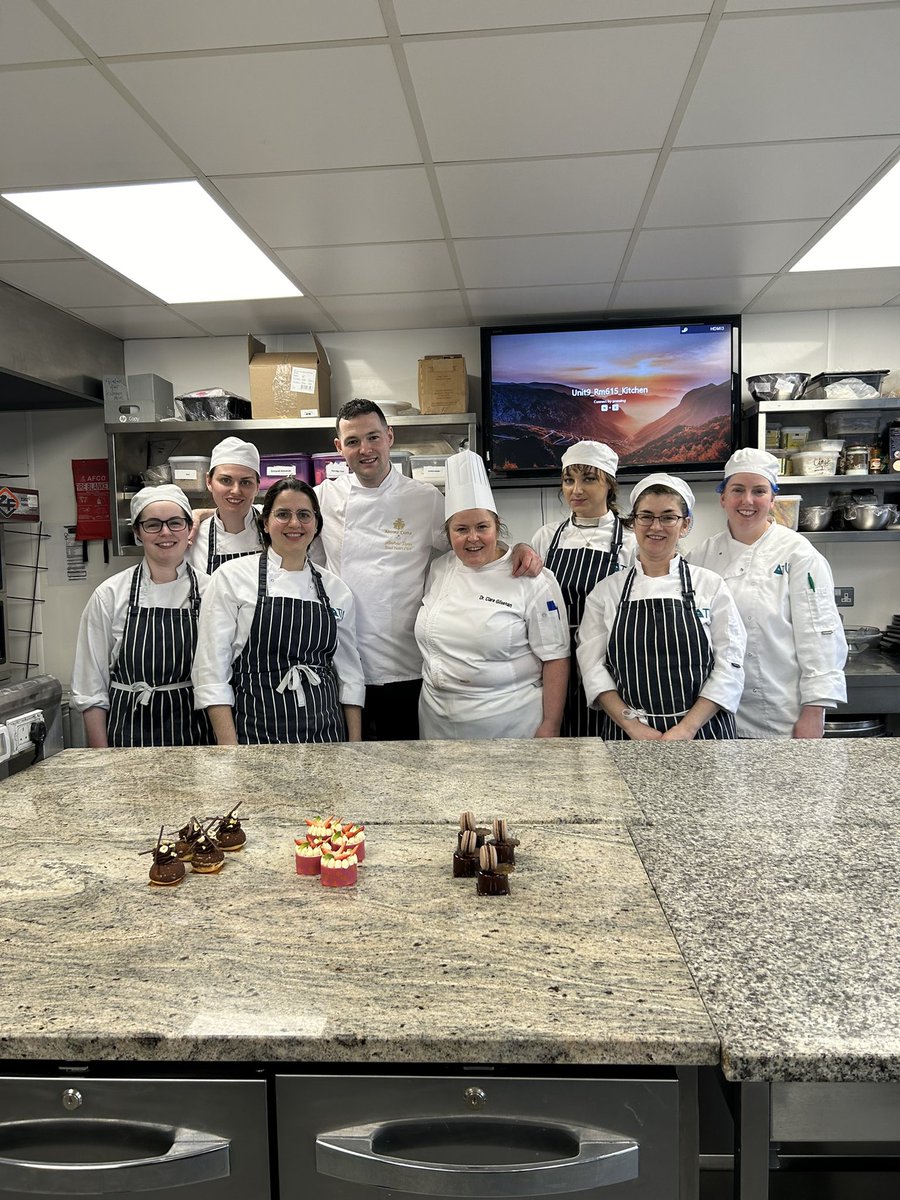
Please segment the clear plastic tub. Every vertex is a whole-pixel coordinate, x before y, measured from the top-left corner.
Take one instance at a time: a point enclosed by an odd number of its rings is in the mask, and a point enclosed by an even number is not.
[[[781,447],[790,450],[798,450],[803,448],[809,437],[810,430],[810,426],[790,426],[784,425],[781,430]]]
[[[348,466],[342,455],[335,453],[318,453],[312,455],[312,461],[315,481],[316,485],[328,479],[333,479],[340,475],[348,473]]]
[[[173,456],[168,460],[172,475],[172,482],[179,487],[186,493],[206,492],[206,477],[210,468],[211,458],[199,456]]]
[[[799,516],[802,499],[801,495],[786,495],[778,494],[774,500],[773,516],[776,523],[796,531],[799,525]]]
[[[845,411],[827,414],[826,419],[828,438],[857,438],[867,441],[873,440],[877,433],[881,420],[881,412],[872,410],[862,410],[858,411]]]
[[[264,491],[283,478],[290,476],[295,476],[309,484],[313,483],[313,470],[311,456],[305,453],[277,455],[264,455],[260,457],[260,490]]]
[[[813,451],[805,449],[794,453],[791,460],[792,466],[792,474],[800,476],[836,476],[839,457],[839,451]]]
[[[449,455],[443,454],[441,455],[412,455],[410,461],[413,478],[425,482],[431,483],[442,488],[446,482],[446,462]]]

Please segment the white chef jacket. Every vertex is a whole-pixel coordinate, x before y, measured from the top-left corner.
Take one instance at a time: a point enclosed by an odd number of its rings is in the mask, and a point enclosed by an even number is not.
[[[324,522],[321,537],[314,542],[310,553],[316,562],[321,561],[349,587],[357,599],[357,643],[367,684],[379,685],[420,678],[423,670],[414,632],[416,617],[424,592],[428,567],[435,550],[446,550],[448,545],[444,530],[444,497],[436,487],[390,471],[378,488],[363,488],[353,474],[344,474],[316,486]]]
[[[129,603],[134,568],[127,568],[99,584],[90,598],[82,614],[77,640],[72,680],[71,703],[78,712],[94,707],[109,709],[109,689],[110,669],[118,659]],[[146,563],[142,561],[138,603],[141,608],[166,608],[179,609],[189,607],[191,590],[186,561],[178,566],[176,579],[168,583],[154,583]],[[202,569],[194,568],[201,597],[210,583],[210,578]]]
[[[225,562],[208,580],[208,586],[201,608],[197,647],[192,674],[196,708],[201,709],[214,705],[234,705],[234,694],[230,683],[233,663],[247,643],[256,611],[259,579],[259,555],[250,555]],[[342,704],[363,706],[365,692],[361,666],[355,643],[355,601],[348,587],[325,568],[320,568],[322,582],[336,618],[338,642],[333,664],[339,679],[339,699]],[[285,571],[279,555],[269,547],[267,565],[268,596],[319,601],[308,563],[302,571]]]
[[[194,529],[194,539],[187,552],[187,561],[197,570],[206,571],[208,556],[210,527],[214,522],[216,526],[216,546],[218,554],[238,554],[259,553],[261,548],[255,517],[261,510],[259,506],[251,506],[245,518],[244,528],[237,534],[227,533],[217,512]]]
[[[511,549],[499,559],[480,568],[467,567],[452,551],[433,563],[427,589],[415,623],[415,636],[423,658],[423,689],[419,715],[425,717],[422,737],[532,737],[542,720],[541,675],[544,661],[568,658],[570,638],[562,593],[553,575],[545,569],[536,577],[512,577]]]
[[[596,551],[610,553],[614,518],[612,512],[607,512],[595,526],[578,524],[575,528],[568,521],[562,532],[558,544],[559,550],[581,550],[587,548]],[[531,544],[538,555],[546,562],[548,551],[561,521],[544,525],[535,533]],[[619,561],[622,567],[630,567],[636,552],[636,541],[634,533],[624,528],[622,547],[619,554]]]
[[[846,681],[843,670],[848,648],[834,599],[832,574],[828,563],[804,536],[772,522],[761,538],[749,546],[733,539],[727,529],[688,552],[687,561],[705,566],[723,577],[734,597],[747,630],[746,686],[737,715],[737,736],[745,738],[789,738],[804,704],[833,708],[846,699]]]
[[[691,565],[690,570],[696,610],[715,656],[715,663],[699,694],[728,712],[736,713],[744,685],[743,661],[747,637],[735,601],[721,577],[706,568]],[[584,613],[577,639],[577,660],[589,706],[597,708],[596,699],[601,692],[617,690],[617,683],[605,664],[610,634],[629,573],[621,571],[600,581],[586,599]],[[667,575],[658,577],[646,576],[638,559],[634,564],[636,574],[628,603],[647,599],[682,598],[679,568],[680,555],[676,554],[670,563]]]

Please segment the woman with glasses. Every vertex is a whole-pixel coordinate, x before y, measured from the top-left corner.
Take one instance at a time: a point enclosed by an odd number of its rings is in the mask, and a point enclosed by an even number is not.
[[[617,489],[615,477],[618,464],[618,455],[607,444],[586,440],[569,447],[562,456],[561,490],[571,515],[560,524],[552,523],[543,525],[532,538],[532,546],[559,583],[565,601],[571,637],[572,664],[561,731],[561,736],[598,736],[603,714],[588,707],[578,672],[574,669],[575,639],[582,616],[586,597],[598,581],[630,564],[634,557],[635,536],[625,528],[616,508]]]
[[[631,491],[631,513],[627,523],[634,527],[638,547],[635,565],[600,582],[588,596],[578,638],[577,658],[588,702],[605,714],[601,736],[608,740],[715,740],[735,738],[735,715],[743,688],[743,656],[747,638],[737,608],[723,580],[712,571],[688,565],[677,549],[690,527],[694,496],[684,480],[665,474],[650,474]]]
[[[132,499],[130,509],[135,541],[144,548],[143,562],[109,578],[98,586],[83,611],[77,640],[72,685],[72,703],[83,715],[88,744],[91,748],[208,744],[211,735],[205,714],[195,711],[191,672],[196,645],[201,595],[209,581],[205,573],[194,570],[185,560],[192,523],[190,502],[178,486],[165,485],[141,489]]]
[[[218,745],[359,741],[365,686],[355,638],[355,603],[351,591],[334,574],[309,562],[308,549],[322,529],[322,519],[317,498],[311,487],[290,475],[267,490],[261,516],[266,551],[257,556],[238,558],[222,565],[212,577],[202,608],[198,646],[193,673],[197,706],[207,709]]]
[[[260,553],[264,545],[258,509],[253,503],[258,493],[260,480],[260,454],[253,444],[232,436],[221,441],[213,448],[206,483],[215,504],[215,510],[204,510],[196,514],[199,524],[188,554],[190,564],[211,575],[225,562],[241,556]]]
[[[747,627],[746,686],[737,715],[738,735],[743,738],[823,738],[825,711],[846,700],[845,664],[848,647],[834,599],[833,577],[828,563],[804,536],[773,521],[773,512],[779,466],[777,458],[763,450],[750,447],[737,450],[725,466],[723,482],[717,488],[727,520],[727,529],[705,541],[688,555],[691,561],[722,576]]]

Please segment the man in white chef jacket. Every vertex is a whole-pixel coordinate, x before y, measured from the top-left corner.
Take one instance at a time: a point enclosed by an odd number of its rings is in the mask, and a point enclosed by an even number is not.
[[[395,438],[380,408],[372,401],[357,398],[340,407],[334,446],[347,462],[349,472],[315,486],[324,519],[321,537],[313,545],[309,555],[335,573],[350,587],[357,601],[357,643],[367,686],[362,721],[364,740],[418,740],[418,700],[421,687],[422,663],[414,635],[415,619],[422,601],[428,567],[435,551],[445,552],[449,547],[444,530],[443,496],[435,486],[402,475],[392,469],[390,453]],[[538,575],[543,563],[530,547],[522,545],[514,550],[515,574]]]

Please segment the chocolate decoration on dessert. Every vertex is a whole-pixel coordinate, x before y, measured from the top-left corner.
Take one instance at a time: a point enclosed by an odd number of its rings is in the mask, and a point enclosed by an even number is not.
[[[507,820],[495,818],[492,823],[493,837],[490,843],[496,850],[497,854],[498,870],[507,873],[515,869],[515,847],[519,845],[519,839],[509,836]]]
[[[460,830],[459,840],[460,844],[453,856],[453,878],[459,878],[475,877],[479,864],[476,833],[474,829]]]
[[[191,856],[192,870],[197,873],[215,873],[221,869],[225,860],[225,853],[215,845],[204,830],[193,844]]]
[[[187,823],[178,831],[175,846],[178,857],[183,861],[187,861],[191,859],[194,844],[203,832],[203,827],[197,817],[192,815]]]
[[[161,827],[155,847],[140,854],[152,853],[154,857],[149,873],[149,883],[158,886],[172,886],[180,883],[185,874],[184,864],[179,860],[177,852],[173,844],[163,839],[163,827]]]
[[[479,855],[479,862],[480,868],[476,880],[476,894],[481,895],[506,895],[510,893],[509,881],[506,874],[498,871],[497,856],[495,847],[491,845],[485,845],[480,848]]]
[[[242,827],[240,819],[235,815],[237,809],[244,801],[239,801],[229,812],[219,819],[215,831],[215,841],[224,851],[237,851],[241,850],[246,841],[246,834]]]

